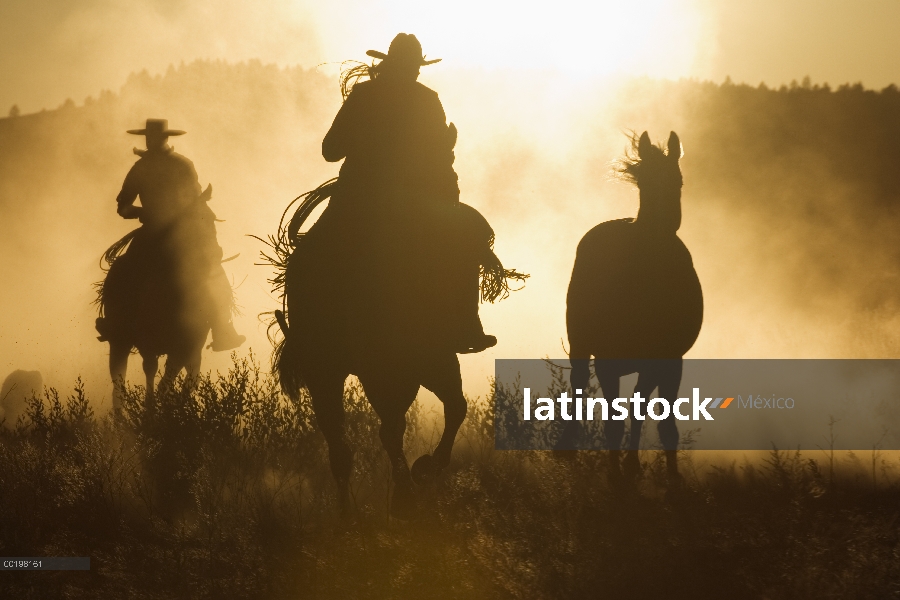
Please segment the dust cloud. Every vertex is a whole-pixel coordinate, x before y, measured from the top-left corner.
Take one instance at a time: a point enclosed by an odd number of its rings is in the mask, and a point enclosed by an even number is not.
[[[900,275],[894,238],[898,189],[893,172],[900,157],[897,90],[828,89],[805,82],[779,90],[678,79],[682,76],[748,79],[780,83],[798,63],[784,58],[851,46],[859,61],[802,62],[816,80],[858,77],[881,87],[891,76],[891,65],[862,58],[881,55],[896,4],[876,2],[864,18],[872,35],[846,31],[839,45],[809,33],[845,27],[846,12],[808,11],[808,4],[749,12],[744,2],[644,0],[628,4],[560,2],[550,11],[526,4],[507,11],[498,4],[465,0],[443,7],[440,16],[416,3],[317,5],[295,0],[250,5],[242,0],[215,4],[185,0],[60,3],[9,1],[0,8],[0,107],[18,102],[21,115],[0,120],[0,282],[0,375],[19,369],[40,370],[45,383],[67,389],[81,375],[91,396],[108,404],[107,345],[96,340],[93,282],[100,280],[99,255],[137,223],[116,216],[114,199],[143,139],[125,134],[153,116],[189,133],[170,142],[196,165],[202,186],[212,183],[220,244],[231,261],[225,264],[243,314],[235,322],[260,362],[267,365],[271,349],[258,315],[278,307],[254,236],[272,234],[288,201],[337,174],[338,166],[322,160],[319,144],[340,104],[338,60],[364,58],[365,48],[384,49],[397,30],[416,32],[429,56],[445,60],[423,70],[421,81],[439,92],[448,117],[460,130],[456,153],[462,200],[478,208],[496,228],[496,252],[506,265],[532,274],[526,287],[498,305],[482,306],[485,329],[500,339],[496,349],[461,358],[467,393],[484,396],[495,359],[565,355],[565,293],[578,241],[595,223],[636,214],[638,190],[613,178],[611,164],[627,146],[628,130],[648,130],[655,141],[676,130],[684,143],[684,221],[680,234],[693,254],[706,299],[705,325],[689,357],[893,357],[900,349],[895,288]],[[203,368],[224,371],[231,358],[205,351]],[[772,37],[737,35],[748,28],[770,31]],[[129,378],[140,382],[139,360],[132,360]],[[803,23],[802,33],[789,37],[790,24]],[[54,97],[58,108],[36,112]]]
[[[704,330],[688,357],[894,357],[900,349],[895,284],[900,276],[895,243],[898,187],[891,174],[900,157],[897,89],[875,92],[852,86],[834,90],[805,83],[777,90],[726,84],[605,77],[581,78],[549,70],[430,69],[420,80],[440,92],[448,118],[458,126],[457,164],[463,200],[481,210],[497,230],[497,253],[507,265],[531,273],[527,286],[502,303],[482,307],[486,331],[498,335],[499,345],[486,353],[462,358],[468,393],[484,395],[494,359],[564,355],[566,287],[579,238],[597,222],[636,214],[638,190],[612,177],[611,162],[623,154],[627,129],[649,130],[655,140],[677,130],[684,144],[684,222],[680,234],[691,251],[706,295]],[[271,350],[258,314],[278,307],[267,282],[271,269],[256,265],[262,245],[248,234],[271,234],[289,200],[337,174],[320,156],[320,143],[340,102],[336,67],[285,68],[254,62],[199,61],[158,74],[134,73],[119,92],[49,111],[0,120],[0,204],[6,229],[0,244],[0,280],[4,281],[0,325],[0,370],[39,369],[48,384],[68,388],[80,374],[94,398],[109,399],[106,368],[107,345],[95,340],[92,283],[100,279],[99,254],[135,224],[116,217],[114,198],[142,140],[124,133],[150,117],[161,117],[189,133],[170,142],[194,162],[203,186],[210,182],[224,256],[240,255],[225,265],[243,313],[236,322],[257,357],[266,364]],[[204,369],[225,370],[230,357],[204,352]],[[140,382],[138,361],[132,361],[130,378]]]

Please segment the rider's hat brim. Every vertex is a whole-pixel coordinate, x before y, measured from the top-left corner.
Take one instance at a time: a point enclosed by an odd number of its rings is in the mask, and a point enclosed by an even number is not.
[[[381,60],[385,60],[389,58],[388,54],[375,50],[368,50],[366,53],[367,55]],[[430,65],[441,61],[442,59],[425,60],[423,56],[419,65],[422,66]]]
[[[180,130],[171,130],[168,129],[164,130],[154,130],[149,133],[157,134],[165,136],[178,136],[186,134],[186,131]],[[135,135],[147,135],[148,131],[147,129],[140,129],[138,130],[127,130],[127,133]]]

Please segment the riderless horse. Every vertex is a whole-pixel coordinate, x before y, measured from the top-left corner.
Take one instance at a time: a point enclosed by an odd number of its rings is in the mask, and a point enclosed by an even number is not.
[[[677,234],[682,219],[681,202],[682,176],[679,164],[682,153],[680,140],[674,131],[669,136],[667,150],[652,144],[647,133],[632,138],[632,150],[621,163],[621,173],[639,188],[640,206],[637,217],[608,221],[595,226],[580,240],[567,296],[567,326],[572,367],[571,383],[576,392],[589,388],[589,361],[593,357],[596,374],[605,399],[620,398],[620,377],[638,372],[636,391],[647,399],[657,388],[661,397],[673,402],[677,396],[682,377],[683,357],[697,339],[703,319],[703,301],[701,287],[690,253]],[[660,440],[665,451],[670,482],[678,483],[677,458],[678,432],[674,413],[658,424]],[[610,478],[615,482],[621,480],[620,449],[624,434],[624,421],[608,421],[603,426],[610,457]],[[632,415],[629,443],[623,467],[626,478],[634,478],[641,471],[638,456],[643,421]],[[566,447],[577,432],[571,426],[563,435],[560,447]]]

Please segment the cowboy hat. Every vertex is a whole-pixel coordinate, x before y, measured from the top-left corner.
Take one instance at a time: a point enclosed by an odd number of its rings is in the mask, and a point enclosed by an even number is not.
[[[144,129],[127,130],[127,133],[137,135],[176,136],[183,135],[187,132],[180,130],[168,130],[168,121],[165,119],[152,119],[148,118]]]
[[[421,66],[433,64],[441,61],[442,59],[425,60],[422,50],[421,44],[413,34],[399,33],[392,41],[387,54],[374,50],[368,50],[366,54],[372,57],[393,62],[408,62],[417,63]]]

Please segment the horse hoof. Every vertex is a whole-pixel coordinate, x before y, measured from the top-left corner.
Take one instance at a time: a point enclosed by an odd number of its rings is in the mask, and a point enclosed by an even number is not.
[[[683,495],[684,489],[684,480],[681,474],[677,472],[671,472],[667,474],[667,483],[665,495],[668,501],[676,501]]]
[[[338,504],[339,514],[341,518],[345,520],[352,516],[351,503],[350,498],[348,493],[346,496],[340,494],[338,498]]]
[[[639,459],[637,455],[629,453],[623,462],[622,468],[623,470],[623,475],[626,480],[632,481],[636,479],[641,475],[642,469]]]
[[[621,490],[624,486],[625,482],[622,472],[618,464],[610,467],[607,473],[607,480],[610,490],[617,491]]]
[[[562,450],[556,449],[551,451],[552,453],[552,458],[559,462],[564,463],[574,463],[577,461],[578,455],[576,450]]]
[[[390,516],[396,519],[406,521],[411,520],[415,514],[416,508],[415,497],[411,489],[395,488],[394,493],[391,499],[390,506]]]
[[[428,454],[424,454],[417,459],[413,464],[410,471],[411,478],[416,485],[424,485],[433,481],[435,473],[435,462],[433,456]]]

